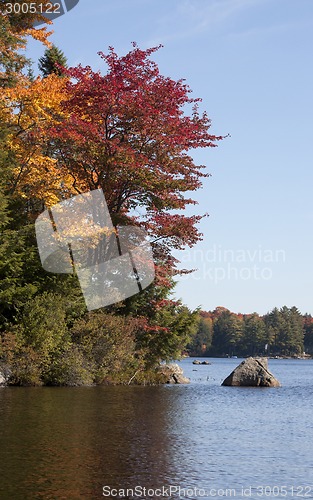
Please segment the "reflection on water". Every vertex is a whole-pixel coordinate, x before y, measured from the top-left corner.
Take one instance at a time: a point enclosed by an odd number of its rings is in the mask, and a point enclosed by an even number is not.
[[[312,406],[313,396],[311,391],[313,361],[288,361],[269,366],[271,370],[283,384],[283,388],[273,389],[222,388],[219,383],[241,360],[212,360],[212,365],[194,369],[190,359],[182,363],[193,382],[188,386],[139,387],[43,388],[0,388],[0,470],[1,474],[0,499],[102,499],[102,486],[133,488],[138,485],[154,488],[162,488],[170,485],[185,488],[237,488],[238,496],[242,486],[271,485],[306,485],[313,482],[313,463],[311,449],[313,434]]]
[[[4,389],[0,390],[1,442],[1,465],[3,469],[0,490],[3,496],[12,493],[12,499],[18,490],[21,499],[26,492],[29,498],[56,498],[99,498],[104,485],[129,487],[138,484],[166,484],[171,463],[174,459],[175,444],[168,432],[169,427],[175,423],[175,412],[171,406],[171,402],[175,402],[165,387],[95,387],[93,388],[50,388]]]

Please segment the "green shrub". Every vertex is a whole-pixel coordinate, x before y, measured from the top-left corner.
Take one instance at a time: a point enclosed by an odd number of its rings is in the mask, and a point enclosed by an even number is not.
[[[82,352],[78,347],[72,345],[65,351],[57,356],[52,362],[45,374],[45,385],[64,386],[75,386],[92,385],[93,381],[93,371],[90,366],[86,366],[86,361]]]

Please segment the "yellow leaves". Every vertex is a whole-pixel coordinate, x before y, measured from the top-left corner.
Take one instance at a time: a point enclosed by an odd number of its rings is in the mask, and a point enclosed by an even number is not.
[[[64,115],[61,111],[61,102],[66,99],[66,78],[59,78],[56,74],[52,74],[42,80],[39,76],[34,82],[27,85],[25,81],[13,88],[9,89],[5,89],[6,97],[10,103],[13,121],[22,129],[26,130],[31,126],[39,125],[46,120],[50,121],[56,118],[57,114],[60,118]]]
[[[0,124],[6,131],[6,139],[5,146],[11,154],[12,162],[10,170],[10,187],[11,193],[17,193],[27,199],[34,198],[43,200],[48,207],[59,201],[62,196],[63,189],[70,193],[72,189],[70,182],[64,182],[62,175],[62,170],[50,153],[50,139],[48,130],[51,126],[58,125],[65,116],[61,108],[61,102],[67,99],[66,85],[67,81],[66,77],[61,78],[53,74],[44,79],[38,78],[32,82],[23,74],[21,69],[15,69],[14,62],[18,68],[22,68],[25,63],[25,57],[20,51],[26,47],[26,37],[30,37],[49,47],[53,46],[48,39],[52,32],[46,27],[34,28],[34,23],[41,20],[47,25],[53,24],[38,13],[25,16],[4,16],[0,13],[1,34],[0,41],[0,49],[3,60],[13,62],[0,74],[4,82],[0,87]],[[42,0],[34,0],[33,4],[43,5]]]
[[[40,154],[37,151],[33,153],[31,158],[24,164],[22,162],[25,158],[23,158],[25,151],[20,151],[20,155],[16,154],[21,163],[19,167],[15,169],[15,174],[19,179],[19,188],[21,195],[25,198],[30,198],[32,197],[43,200],[48,207],[58,202],[60,197],[60,184],[62,180],[60,177],[60,173],[56,168],[56,160]]]
[[[13,88],[0,89],[0,95],[3,104],[0,109],[3,117],[10,120],[10,125],[15,131],[17,135],[33,132],[35,134],[39,126],[42,130],[48,125],[55,123],[65,117],[64,113],[61,109],[61,102],[66,99],[66,78],[60,78],[53,74],[44,79],[38,78],[31,83],[25,79],[21,79],[18,85]]]
[[[11,116],[11,114],[9,106],[8,106],[6,93],[5,93],[3,88],[0,87],[0,122],[2,125],[7,124]]]
[[[116,229],[109,227],[101,227],[91,221],[86,220],[82,217],[78,217],[75,213],[75,224],[73,224],[73,220],[71,219],[67,221],[65,216],[62,219],[62,227],[63,225],[62,234],[56,232],[54,236],[57,241],[62,245],[66,245],[70,241],[83,241],[83,247],[87,250],[98,248],[101,244],[108,245],[109,238],[114,234],[116,234]]]
[[[52,74],[42,80],[39,76],[33,83],[23,79],[13,88],[0,89],[3,104],[0,108],[0,118],[9,125],[10,134],[9,145],[18,165],[13,172],[13,186],[24,197],[32,197],[43,200],[48,207],[59,201],[64,190],[68,192],[72,190],[70,182],[64,182],[62,169],[57,165],[57,161],[49,156],[49,149],[47,145],[49,141],[48,129],[52,126],[59,124],[65,116],[61,108],[61,102],[66,99],[66,78],[59,78],[56,74]]]
[[[47,208],[49,208],[59,202],[65,192],[71,195],[75,194],[72,187],[72,183],[69,178],[67,180],[63,175],[63,169],[57,164],[57,160],[45,155],[41,154],[41,149],[37,148],[32,150],[26,148],[20,143],[15,145],[15,155],[19,166],[14,169],[14,178],[18,181],[16,187],[17,191],[25,198],[34,198],[42,200]]]

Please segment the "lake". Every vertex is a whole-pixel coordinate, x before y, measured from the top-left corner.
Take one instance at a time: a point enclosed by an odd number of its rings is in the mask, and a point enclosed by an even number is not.
[[[240,363],[240,359],[208,359],[213,364],[197,366],[188,358],[180,363],[191,380],[190,385],[147,387],[24,388],[0,388],[0,498],[4,500],[130,498],[190,498],[196,500],[203,498],[313,498],[313,360],[269,360],[269,368],[282,384],[281,388],[245,388],[221,387],[222,380]]]

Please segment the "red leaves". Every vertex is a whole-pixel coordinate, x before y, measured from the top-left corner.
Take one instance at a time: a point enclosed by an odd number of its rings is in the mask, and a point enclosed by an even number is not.
[[[75,180],[76,189],[80,184],[82,190],[101,187],[105,194],[112,216],[130,216],[133,209],[139,210],[141,214],[136,217],[137,223],[143,225],[158,243],[158,251],[163,247],[164,253],[169,256],[171,248],[182,248],[186,245],[194,245],[201,237],[195,226],[202,217],[173,214],[173,210],[182,210],[189,204],[196,204],[193,200],[184,196],[186,192],[201,188],[203,177],[207,176],[202,165],[196,165],[188,152],[197,148],[215,147],[222,138],[209,133],[211,123],[206,113],[200,115],[198,108],[199,99],[190,98],[191,90],[182,80],[175,81],[168,77],[160,75],[158,67],[149,57],[162,46],[142,50],[133,43],[133,50],[120,58],[110,46],[108,54],[99,53],[109,69],[105,75],[95,72],[89,67],[78,67],[68,70],[69,81],[67,90],[69,97],[62,105],[69,116],[58,129],[51,130],[53,139],[57,141],[60,164],[65,165]],[[185,115],[186,105],[193,105],[191,116]]]

